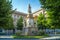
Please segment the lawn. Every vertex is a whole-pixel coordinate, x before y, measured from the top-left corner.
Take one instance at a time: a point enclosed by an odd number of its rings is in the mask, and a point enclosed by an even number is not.
[[[44,38],[46,36],[14,36],[14,38]]]
[[[38,36],[40,35],[36,36],[26,36],[18,34],[14,34],[13,37],[14,38],[44,38],[49,36],[46,34],[42,35]]]

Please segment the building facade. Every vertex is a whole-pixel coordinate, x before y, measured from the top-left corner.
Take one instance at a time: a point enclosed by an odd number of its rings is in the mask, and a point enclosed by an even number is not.
[[[33,31],[34,33],[38,31],[37,24],[37,18],[41,12],[43,14],[46,12],[42,9],[41,9],[33,13],[32,14],[31,10],[32,12],[31,7],[29,3],[28,8],[28,13],[26,13],[15,11],[12,15],[14,22],[13,22],[16,29],[17,27],[17,21],[22,15],[23,19],[23,29],[24,35],[28,35],[26,34],[30,35],[33,35]]]

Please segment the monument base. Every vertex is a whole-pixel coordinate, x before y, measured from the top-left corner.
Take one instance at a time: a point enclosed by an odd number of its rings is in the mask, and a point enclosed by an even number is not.
[[[23,35],[37,35],[38,29],[37,27],[27,27],[23,28]]]

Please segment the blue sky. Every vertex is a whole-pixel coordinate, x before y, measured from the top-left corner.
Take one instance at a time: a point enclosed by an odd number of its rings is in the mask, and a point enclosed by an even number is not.
[[[13,9],[18,9],[16,10],[22,12],[27,13],[28,11],[28,4],[30,3],[32,11],[33,12],[34,12],[40,9],[41,6],[39,0],[12,0]]]

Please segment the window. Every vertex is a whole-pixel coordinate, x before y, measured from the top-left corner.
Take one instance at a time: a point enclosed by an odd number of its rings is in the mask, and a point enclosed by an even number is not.
[[[17,17],[19,18],[19,14]]]
[[[36,24],[36,22],[33,23]]]
[[[16,15],[14,15],[14,18],[16,18]]]
[[[31,25],[31,23],[28,24]]]

